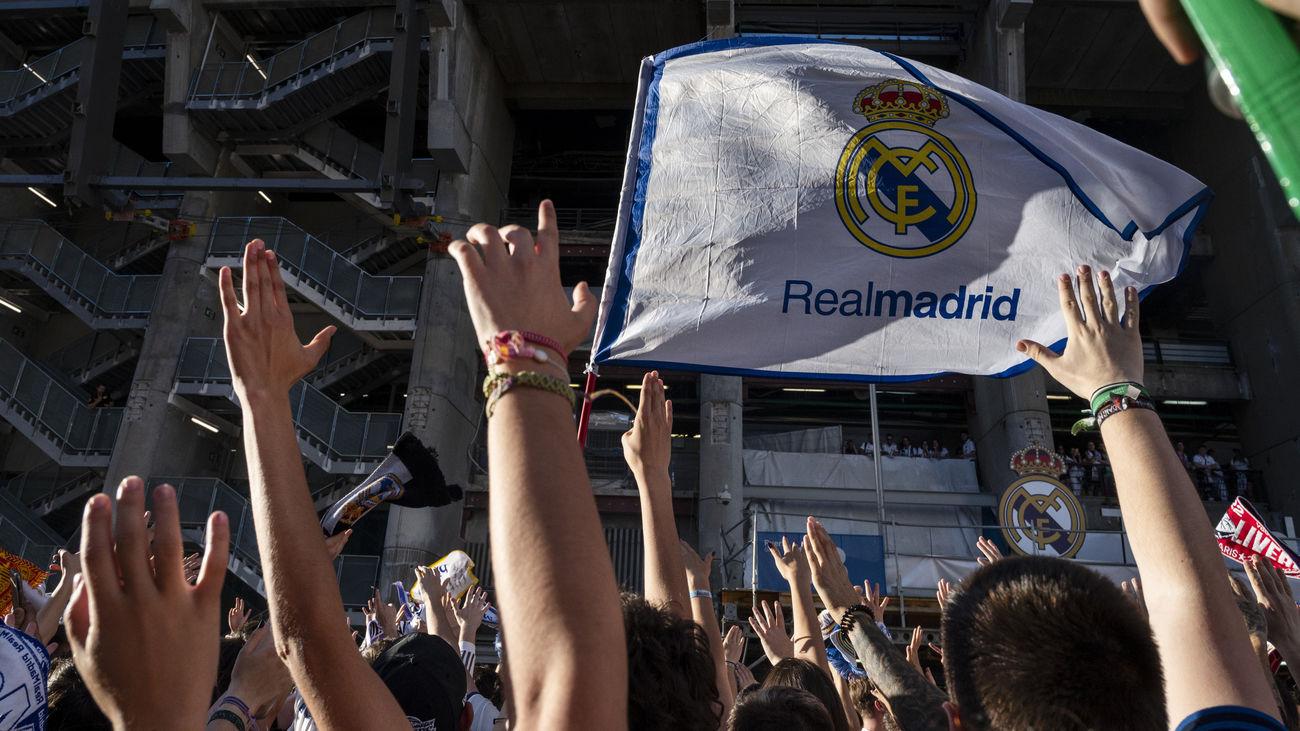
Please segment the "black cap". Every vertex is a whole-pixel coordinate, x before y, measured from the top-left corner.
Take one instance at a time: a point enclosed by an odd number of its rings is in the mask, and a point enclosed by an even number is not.
[[[372,667],[393,695],[416,731],[449,731],[457,728],[462,713],[467,687],[466,670],[458,653],[441,638],[423,633],[414,633],[405,636],[393,643],[372,663]]]

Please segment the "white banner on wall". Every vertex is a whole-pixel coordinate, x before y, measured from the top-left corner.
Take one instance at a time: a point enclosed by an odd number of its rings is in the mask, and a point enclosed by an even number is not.
[[[1082,262],[1112,272],[1116,285],[1148,289],[1177,275],[1185,259],[1188,238],[1211,196],[1203,184],[1172,166],[1079,124],[1016,102],[957,76],[881,52],[839,43],[759,38],[711,41],[666,51],[643,62],[622,198],[596,333],[593,361],[729,373],[865,380],[909,380],[947,371],[1009,376],[1031,365],[1013,346],[1022,337],[1062,346],[1065,334],[1054,277]]]

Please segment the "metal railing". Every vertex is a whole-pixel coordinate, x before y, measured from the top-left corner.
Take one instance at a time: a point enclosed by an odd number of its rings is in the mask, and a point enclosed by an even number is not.
[[[54,86],[78,73],[88,42],[82,38],[14,70],[0,71],[0,113],[5,113],[14,103],[32,96],[44,88]],[[125,58],[146,52],[160,52],[166,49],[166,34],[164,28],[154,15],[128,17],[123,50]]]
[[[39,435],[51,442],[64,454],[99,455],[107,459],[115,444],[123,413],[123,408],[88,408],[83,395],[75,393],[61,384],[8,342],[0,339],[0,397],[16,416],[32,427],[35,436]]]
[[[206,65],[196,71],[190,86],[189,96],[190,102],[203,101],[214,102],[223,100],[254,99],[292,82],[299,77],[325,65],[333,59],[356,51],[361,53],[368,44],[393,40],[393,8],[375,8],[347,19],[257,63],[247,61],[223,62]]]
[[[323,242],[283,218],[277,217],[255,217],[243,218],[223,217],[214,221],[207,256],[226,259],[235,265],[240,265],[246,241],[260,237],[275,254],[281,267],[321,296],[337,305],[349,316],[369,321],[414,320],[418,315],[422,276],[372,276]]]
[[[560,230],[575,231],[613,231],[617,217],[617,208],[583,208],[556,208],[557,225]],[[517,223],[531,228],[535,226],[537,211],[536,207],[525,208],[502,208],[500,222],[504,224]]]
[[[47,527],[7,493],[0,491],[0,547],[9,553],[17,555],[44,568],[58,549],[65,546],[66,541]]]
[[[128,332],[106,330],[102,331],[97,330],[77,339],[52,353],[43,360],[46,364],[70,375],[73,379],[85,382],[87,375],[107,366],[136,356],[140,352],[141,338]]]
[[[36,275],[35,283],[49,285],[43,288],[56,298],[65,297],[84,308],[92,317],[142,319],[149,317],[160,279],[159,275],[117,275],[41,220],[0,221],[0,267],[25,269]]]
[[[42,503],[50,503],[71,492],[81,490],[97,482],[102,482],[102,476],[98,471],[82,468],[64,468],[52,460],[26,472],[4,480],[4,489],[16,500],[29,508],[34,509]]]
[[[327,454],[333,459],[347,461],[372,461],[384,458],[401,432],[402,413],[377,413],[348,411],[317,389],[300,381],[290,389],[292,415],[299,437]],[[232,381],[222,340],[216,338],[188,338],[183,347],[177,369],[177,382],[230,385]]]
[[[1185,341],[1168,341],[1152,338],[1143,338],[1144,360],[1156,363],[1176,363],[1182,365],[1195,365],[1217,367],[1232,367],[1233,363],[1229,346],[1226,342],[1218,341],[1191,342]]]

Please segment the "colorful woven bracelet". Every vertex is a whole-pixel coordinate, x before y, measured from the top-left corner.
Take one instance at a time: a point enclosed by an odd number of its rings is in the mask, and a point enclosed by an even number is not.
[[[1134,408],[1156,411],[1155,403],[1144,395],[1131,399],[1125,396],[1116,396],[1113,400],[1102,406],[1097,412],[1095,418],[1098,430],[1104,421],[1115,414]]]
[[[1133,382],[1119,382],[1104,386],[1094,391],[1089,401],[1091,410],[1095,416],[1102,406],[1111,401],[1116,397],[1125,397],[1134,401],[1143,396],[1150,398],[1150,393],[1143,385]]]
[[[842,616],[838,624],[842,632],[847,633],[851,632],[857,618],[854,614],[861,613],[869,617],[873,616],[870,609],[862,604],[850,606]]]
[[[513,388],[520,386],[533,388],[557,394],[568,401],[571,410],[576,403],[576,396],[566,381],[548,375],[530,371],[522,371],[514,374],[492,374],[485,379],[484,388],[487,392],[486,414],[491,419],[496,405],[500,398]]]

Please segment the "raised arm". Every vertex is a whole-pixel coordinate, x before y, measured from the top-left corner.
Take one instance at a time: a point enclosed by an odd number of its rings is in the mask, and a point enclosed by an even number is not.
[[[714,555],[711,551],[704,559],[684,541],[679,542],[679,557],[685,566],[685,577],[690,593],[691,616],[705,633],[714,664],[719,700],[722,706],[721,718],[725,721],[734,702],[734,691],[718,622],[710,589],[710,575]]]
[[[830,676],[831,672],[812,596],[812,579],[805,545],[791,543],[788,538],[783,537],[781,547],[769,542],[767,546],[775,561],[777,569],[790,585],[792,608],[792,639],[795,656],[813,662]]]
[[[691,616],[687,594],[686,577],[673,510],[669,466],[671,453],[672,403],[665,399],[663,384],[656,371],[644,374],[639,405],[633,426],[622,438],[624,456],[636,479],[639,490],[644,547],[645,599],[653,605],[661,606],[678,616]]]
[[[504,634],[509,644],[513,713],[519,728],[626,728],[628,679],[624,632],[617,588],[588,476],[578,447],[571,403],[555,393],[517,383],[496,399],[489,421],[490,530],[493,535],[492,557]],[[540,207],[537,241],[524,229],[513,225],[500,230],[481,223],[470,230],[467,241],[455,241],[449,250],[461,268],[470,312],[480,343],[503,331],[529,331],[550,338],[567,351],[585,339],[595,314],[596,301],[584,283],[575,287],[573,306],[567,300],[559,278],[557,225],[553,205],[545,200]],[[542,371],[537,364],[515,359],[498,366],[501,372]]]
[[[277,262],[259,239],[247,245],[244,258],[244,310],[241,315],[229,267],[221,270],[220,281],[225,322],[225,341],[235,389],[243,410],[243,431],[257,540],[260,549],[275,644],[320,729],[408,728],[409,724],[396,701],[358,653],[342,618],[344,611],[335,576],[308,489],[291,416],[289,388],[315,365],[328,345],[333,327],[320,331],[307,347],[299,344]],[[367,698],[366,704],[356,703],[355,698]]]
[[[948,701],[947,697],[919,672],[880,630],[873,625],[873,615],[869,609],[858,604],[860,597],[856,591],[829,535],[821,524],[810,517],[805,541],[814,585],[823,603],[843,628],[848,618],[852,618],[849,635],[868,678],[875,684],[903,729],[947,729],[948,721],[943,705]]]
[[[1197,710],[1222,705],[1246,706],[1276,717],[1271,690],[1260,673],[1216,544],[1211,525],[1155,411],[1130,405],[1101,421],[1101,432],[1109,453],[1121,509],[1126,516],[1142,516],[1126,523],[1148,608],[1150,622],[1162,658],[1170,723],[1175,724]],[[1057,381],[1085,400],[1112,384],[1143,383],[1143,351],[1138,329],[1138,294],[1132,286],[1126,290],[1123,317],[1109,273],[1100,272],[1098,288],[1088,267],[1078,268],[1078,298],[1068,275],[1060,275],[1058,286],[1068,334],[1068,347],[1059,356],[1037,343],[1022,340],[1017,347],[1042,365]]]

